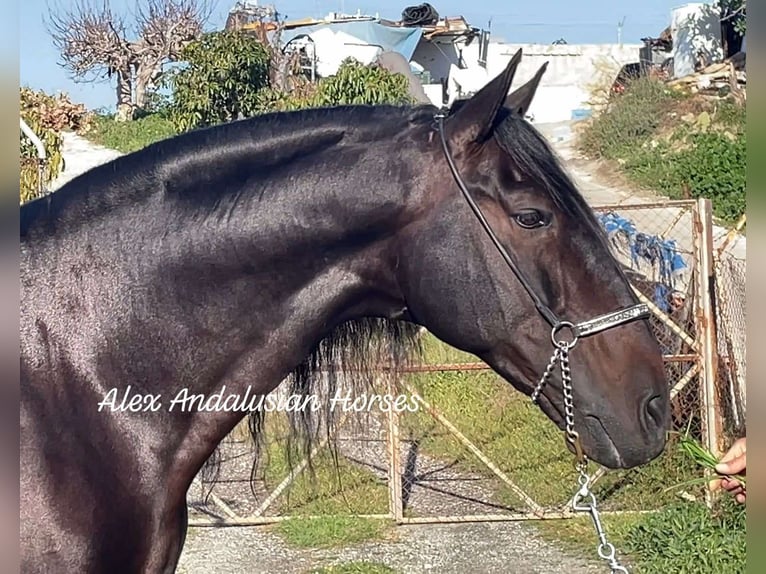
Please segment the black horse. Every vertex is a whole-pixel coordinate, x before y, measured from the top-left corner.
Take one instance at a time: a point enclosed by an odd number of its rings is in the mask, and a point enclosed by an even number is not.
[[[193,479],[220,442],[247,413],[229,409],[210,411],[171,402],[181,390],[209,396],[225,387],[225,393],[266,395],[295,372],[295,385],[309,393],[316,372],[344,357],[362,357],[372,335],[402,358],[421,325],[447,343],[479,356],[519,391],[531,394],[553,351],[550,320],[554,314],[574,322],[635,305],[636,299],[609,249],[597,220],[542,138],[523,118],[545,68],[525,85],[508,95],[520,52],[497,78],[441,116],[434,107],[353,106],[266,115],[177,136],[90,170],[55,193],[21,207],[21,547],[23,572],[87,573],[174,572],[186,532],[186,493]],[[611,468],[628,468],[651,461],[664,449],[670,402],[660,352],[645,320],[639,320],[582,339],[572,354],[576,431],[587,456]],[[563,379],[554,375],[543,390],[539,404],[554,423],[564,428]],[[470,194],[500,243],[494,243],[461,192]],[[516,263],[509,270],[503,247]]]

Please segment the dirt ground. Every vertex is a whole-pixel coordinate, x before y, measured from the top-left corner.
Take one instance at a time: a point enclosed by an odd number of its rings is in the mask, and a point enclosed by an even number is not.
[[[607,567],[595,560],[595,551],[590,559],[565,553],[539,537],[531,526],[516,522],[437,524],[398,526],[394,532],[395,540],[365,543],[337,550],[308,550],[291,548],[281,538],[266,527],[194,528],[190,530],[179,568],[179,574],[237,574],[245,572],[252,574],[304,574],[316,567],[358,560],[365,560],[383,563],[403,574],[437,573],[442,574],[526,574],[549,573],[583,574],[607,571]]]

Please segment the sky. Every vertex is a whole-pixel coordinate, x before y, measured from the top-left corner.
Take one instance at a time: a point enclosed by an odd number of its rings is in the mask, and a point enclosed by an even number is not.
[[[612,43],[617,41],[619,23],[622,22],[622,42],[638,43],[643,36],[655,37],[669,24],[671,9],[685,3],[681,0],[644,0],[640,2],[629,2],[625,0],[457,0],[430,0],[441,16],[463,16],[474,27],[485,28],[491,20],[492,39],[516,43],[551,43],[561,38],[570,43]],[[20,33],[20,85],[53,93],[66,92],[74,102],[84,103],[88,108],[113,110],[116,98],[114,87],[106,82],[84,84],[73,81],[67,71],[61,67],[45,23],[51,2],[70,4],[70,0],[27,0],[19,3]],[[323,16],[332,11],[351,13],[379,14],[384,18],[398,20],[404,7],[421,4],[421,0],[400,1],[378,0],[277,0],[270,3],[289,19]],[[235,0],[217,0],[208,29],[221,29]],[[115,11],[128,11],[136,4],[136,0],[110,0]]]

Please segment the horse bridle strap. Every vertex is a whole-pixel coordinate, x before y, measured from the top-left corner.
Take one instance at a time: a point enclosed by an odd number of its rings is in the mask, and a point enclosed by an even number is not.
[[[577,512],[589,512],[599,539],[598,553],[600,558],[608,562],[612,574],[628,574],[628,570],[618,562],[614,546],[607,539],[601,521],[594,494],[590,489],[592,480],[587,471],[587,460],[578,434],[575,430],[574,415],[573,383],[569,363],[569,353],[579,339],[621,325],[649,316],[649,307],[642,303],[604,314],[576,324],[560,319],[540,298],[532,287],[528,279],[498,239],[477,204],[471,196],[457,169],[449,149],[443,124],[447,114],[443,112],[435,116],[444,153],[451,171],[463,195],[498,251],[529,295],[540,313],[552,327],[551,336],[554,352],[540,380],[530,396],[535,404],[556,367],[560,366],[564,405],[565,437],[575,450],[575,466],[579,473],[578,482],[579,488],[572,500],[572,509]],[[560,338],[559,333],[565,329],[570,331],[570,339]]]
[[[638,304],[619,310],[607,313],[576,324],[560,319],[550,307],[544,303],[534,290],[529,280],[496,236],[481,210],[469,192],[455,164],[447,143],[444,125],[446,113],[442,112],[435,116],[443,150],[451,172],[460,190],[479,221],[498,251],[528,294],[538,311],[552,327],[552,337],[555,347],[557,344],[556,335],[564,329],[569,329],[574,340],[569,343],[571,347],[577,339],[637,320],[649,317],[649,307],[644,304]]]

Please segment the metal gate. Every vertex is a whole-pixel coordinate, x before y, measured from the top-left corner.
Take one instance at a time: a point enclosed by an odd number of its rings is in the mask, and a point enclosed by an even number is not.
[[[406,396],[417,409],[371,413],[342,413],[336,432],[315,447],[310,457],[287,462],[280,450],[279,424],[275,423],[264,471],[251,481],[251,446],[244,434],[235,430],[224,445],[221,471],[213,481],[200,476],[189,494],[190,526],[265,524],[295,517],[339,515],[388,519],[400,524],[415,523],[546,519],[574,516],[569,507],[576,475],[561,433],[522,395],[513,390],[482,363],[443,344],[425,332],[426,362],[412,367],[397,381],[383,368],[378,379],[378,392]],[[638,298],[652,309],[651,328],[662,348],[671,397],[674,429],[693,434],[715,452],[721,452],[730,415],[724,405],[744,419],[741,384],[744,318],[731,310],[743,309],[742,295],[732,292],[729,280],[724,314],[716,313],[716,289],[723,285],[714,272],[732,263],[714,250],[710,200],[600,206],[595,209],[618,257],[632,271],[628,274]],[[612,512],[653,510],[678,496],[707,496],[704,487],[682,487],[685,480],[701,476],[699,470],[679,454],[672,439],[665,453],[647,466],[627,471],[598,470],[595,491],[601,508]],[[666,489],[669,480],[680,483],[678,489]]]

